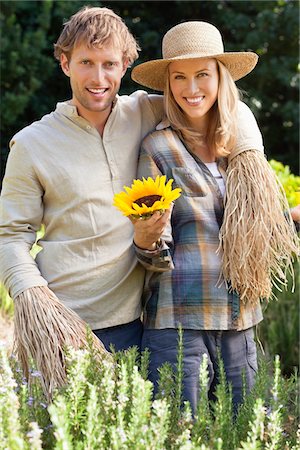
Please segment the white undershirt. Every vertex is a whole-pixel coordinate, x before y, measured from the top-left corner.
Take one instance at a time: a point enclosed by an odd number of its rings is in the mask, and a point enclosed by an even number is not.
[[[225,193],[225,183],[223,178],[219,170],[216,162],[211,162],[209,163],[205,163],[205,164],[215,179],[218,184],[220,190],[223,197],[224,197]]]

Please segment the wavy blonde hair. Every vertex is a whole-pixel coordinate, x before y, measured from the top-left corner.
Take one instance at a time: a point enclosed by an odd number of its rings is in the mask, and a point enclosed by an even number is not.
[[[167,76],[164,94],[164,103],[166,114],[172,126],[179,134],[187,144],[192,151],[201,143],[205,142],[216,157],[227,156],[234,147],[236,142],[237,122],[237,106],[240,95],[238,90],[230,74],[225,66],[220,61],[216,60],[218,66],[219,80],[219,84],[217,101],[210,110],[210,118],[206,136],[204,136],[199,132],[191,128],[185,115],[174,99],[170,86],[169,76]]]
[[[99,48],[107,44],[112,43],[115,47],[120,48],[123,54],[123,60],[128,62],[130,66],[138,57],[138,52],[140,48],[137,42],[133,36],[129,31],[123,20],[109,8],[93,7],[85,6],[72,16],[68,21],[64,23],[63,29],[57,41],[54,45],[54,57],[59,60],[62,52],[70,59],[75,46],[85,43],[90,48],[94,47]]]

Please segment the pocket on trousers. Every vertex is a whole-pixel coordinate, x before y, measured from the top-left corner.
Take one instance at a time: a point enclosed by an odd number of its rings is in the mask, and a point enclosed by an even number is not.
[[[257,360],[257,350],[256,343],[254,337],[254,330],[255,329],[252,328],[245,330],[244,333],[246,344],[246,357],[249,365],[256,373],[258,369]]]
[[[176,352],[177,346],[177,330],[169,329],[144,329],[142,341],[142,347],[143,349],[147,348],[151,351],[156,352],[169,352],[171,353]]]

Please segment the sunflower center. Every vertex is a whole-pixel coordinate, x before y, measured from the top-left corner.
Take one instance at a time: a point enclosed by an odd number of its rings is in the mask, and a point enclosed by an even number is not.
[[[144,204],[148,207],[151,207],[154,203],[162,198],[161,196],[157,195],[149,195],[140,198],[134,201],[138,206],[142,207],[143,203]]]

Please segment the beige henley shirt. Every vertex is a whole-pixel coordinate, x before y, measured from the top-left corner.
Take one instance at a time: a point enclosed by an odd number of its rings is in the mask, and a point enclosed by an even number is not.
[[[141,312],[141,296],[144,279],[144,270],[137,261],[132,244],[133,234],[132,223],[113,206],[113,196],[136,178],[137,159],[141,141],[149,131],[153,130],[162,117],[162,97],[147,94],[143,91],[138,91],[129,96],[119,96],[106,124],[102,138],[94,127],[77,114],[77,109],[68,102],[58,103],[56,110],[22,130],[13,137],[2,190],[0,212],[0,277],[13,298],[31,287],[48,285],[61,301],[80,315],[93,329],[102,328],[128,323],[139,317]],[[35,261],[28,253],[43,222],[47,231],[39,244],[42,248]]]

